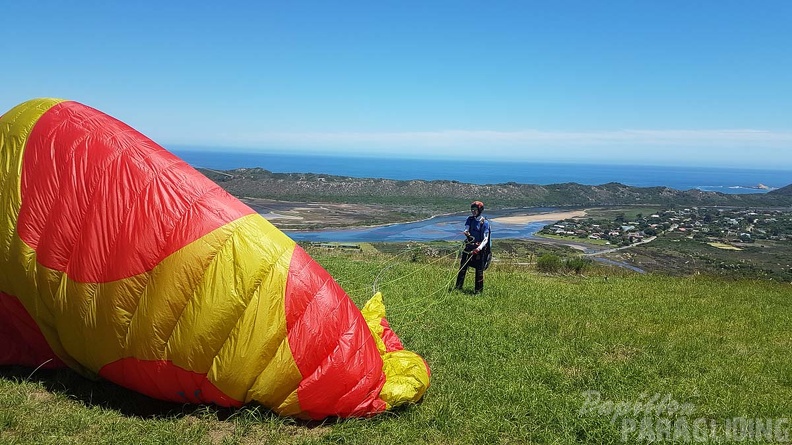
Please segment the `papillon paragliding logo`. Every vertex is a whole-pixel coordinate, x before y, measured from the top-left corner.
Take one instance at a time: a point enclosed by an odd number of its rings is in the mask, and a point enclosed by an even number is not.
[[[578,412],[578,416],[596,416],[608,418],[611,423],[618,427],[621,441],[627,443],[730,443],[734,442],[789,443],[790,437],[790,419],[785,417],[775,418],[767,417],[739,416],[716,418],[697,415],[695,406],[691,403],[678,401],[670,394],[650,393],[642,393],[636,399],[615,401],[604,399],[599,391],[590,390],[583,393],[584,400]]]

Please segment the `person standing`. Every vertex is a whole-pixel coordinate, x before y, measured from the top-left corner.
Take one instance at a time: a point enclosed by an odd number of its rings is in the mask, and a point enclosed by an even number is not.
[[[467,239],[461,256],[460,267],[457,276],[455,289],[462,289],[468,267],[472,266],[475,270],[475,281],[474,294],[483,292],[485,261],[485,251],[489,245],[490,230],[489,223],[483,216],[484,204],[480,201],[473,201],[470,206],[471,215],[466,219],[464,233]]]

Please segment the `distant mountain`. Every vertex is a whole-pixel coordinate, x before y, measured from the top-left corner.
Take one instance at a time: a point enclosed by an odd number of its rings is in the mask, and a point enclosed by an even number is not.
[[[768,192],[768,194],[775,195],[788,196],[792,196],[792,184],[791,184],[784,187]]]
[[[544,185],[510,183],[480,185],[443,180],[413,180],[405,181],[370,178],[358,178],[308,173],[275,173],[259,168],[249,168],[221,172],[201,169],[203,173],[235,196],[273,199],[289,201],[313,201],[379,204],[431,208],[442,210],[457,210],[473,199],[480,199],[493,208],[548,206],[645,205],[684,206],[792,206],[792,192],[780,193],[789,187],[765,194],[725,194],[694,189],[682,191],[666,187],[633,187],[615,182],[594,186],[571,183]]]

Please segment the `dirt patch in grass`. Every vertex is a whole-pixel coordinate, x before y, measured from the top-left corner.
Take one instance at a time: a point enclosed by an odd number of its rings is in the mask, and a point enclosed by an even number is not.
[[[51,393],[42,389],[43,390],[37,390],[33,391],[28,394],[28,400],[29,400],[35,403],[42,403],[50,401],[54,399],[54,395]]]
[[[243,202],[268,219],[273,225],[282,230],[300,230],[351,227],[355,226],[374,225],[417,220],[428,216],[406,211],[397,207],[390,206],[363,204],[295,202],[270,200],[258,198],[240,198]]]
[[[234,431],[234,425],[229,422],[213,422],[210,428],[207,433],[210,441],[213,444],[219,444],[223,443],[225,439],[233,435]]]
[[[722,243],[718,242],[709,242],[707,244],[713,247],[726,250],[742,251],[743,249],[727,244]]]
[[[616,345],[611,349],[605,352],[603,357],[606,362],[624,362],[628,360],[637,355],[640,351],[636,348],[624,345]]]

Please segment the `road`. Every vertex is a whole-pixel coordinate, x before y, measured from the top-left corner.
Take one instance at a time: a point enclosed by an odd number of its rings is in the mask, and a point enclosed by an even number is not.
[[[656,239],[656,236],[652,236],[642,241],[631,244],[627,246],[596,251],[597,252],[585,252],[584,255],[587,256],[593,256],[597,255],[610,253],[630,248],[639,245],[648,243]]]

